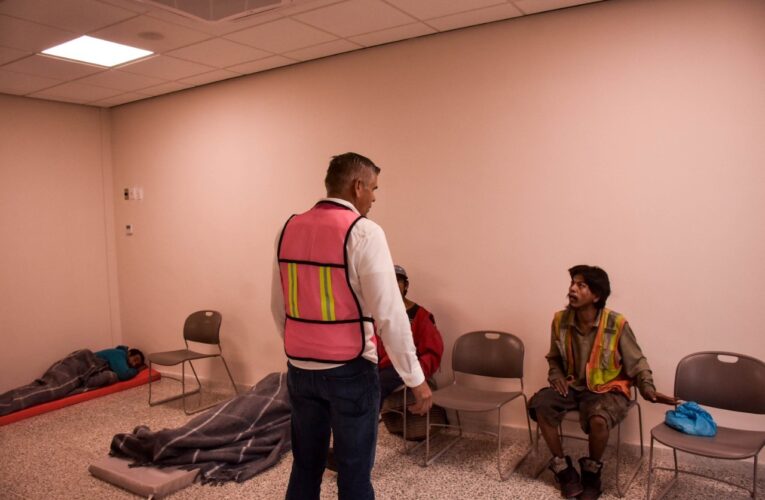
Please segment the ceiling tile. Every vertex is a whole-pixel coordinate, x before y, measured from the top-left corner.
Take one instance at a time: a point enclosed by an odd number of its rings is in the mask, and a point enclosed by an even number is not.
[[[341,37],[347,37],[411,23],[414,19],[389,5],[377,0],[355,0],[341,3],[293,16],[297,20],[335,34]]]
[[[224,80],[235,77],[242,76],[238,73],[226,70],[217,70],[210,72],[201,74],[180,80],[180,82],[196,86]]]
[[[263,59],[230,67],[227,69],[244,75],[275,68],[289,65],[298,62],[296,60],[281,56],[272,56]]]
[[[0,68],[0,92],[19,95],[23,95],[59,84],[61,80],[46,78],[6,71]]]
[[[522,16],[522,12],[518,10],[514,5],[507,4],[491,7],[429,20],[427,23],[441,31],[443,31],[481,24],[494,21]]]
[[[37,54],[2,66],[4,69],[21,73],[61,80],[68,80],[83,77],[98,72],[103,71],[103,68],[86,64],[69,61],[52,57]]]
[[[24,57],[32,54],[31,52],[5,47],[0,47],[0,65],[4,64],[8,62],[20,59]]]
[[[183,84],[176,82],[169,82],[164,84],[152,87],[146,89],[142,89],[140,93],[145,94],[151,96],[155,96],[174,92],[186,89],[192,86],[188,84]]]
[[[97,74],[80,79],[79,82],[119,90],[123,92],[136,91],[145,88],[158,85],[167,81],[157,78],[112,69]]]
[[[290,19],[282,19],[246,29],[226,35],[225,38],[252,46],[257,48],[275,53],[281,53],[306,47],[330,41],[337,37]]]
[[[83,34],[135,16],[135,12],[92,0],[5,0],[0,3],[0,13],[47,25],[54,26]]]
[[[602,0],[513,0],[513,2],[524,14],[531,14],[546,11],[569,7],[584,4],[597,2]]]
[[[218,38],[206,41],[173,51],[167,54],[175,57],[216,67],[221,68],[254,60],[263,58],[272,55],[271,53],[224,39]]]
[[[0,0],[0,92],[97,105],[109,107],[144,97],[163,94],[195,86],[367,47],[522,15],[600,1],[596,0],[289,0],[288,6],[221,23],[208,23],[181,16],[138,0]],[[84,33],[154,51],[155,56],[110,69],[43,56],[35,53],[76,37]],[[242,3],[248,0],[225,0]]]
[[[278,10],[279,13],[286,17],[329,5],[340,3],[347,0],[294,0],[294,3],[290,6]]]
[[[167,56],[155,56],[138,62],[119,67],[124,71],[159,78],[165,80],[176,80],[189,77],[198,74],[208,72],[216,68]]]
[[[110,107],[132,102],[150,97],[146,95],[137,93],[125,93],[112,97],[96,101],[91,104],[103,107]]]
[[[346,40],[336,40],[334,41],[309,47],[286,53],[284,55],[291,58],[304,61],[329,56],[362,48],[362,46],[353,43]]]
[[[387,2],[412,15],[421,20],[425,20],[480,8],[501,4],[506,4],[505,0],[386,0]]]
[[[218,36],[282,18],[281,10],[274,10],[258,13],[250,16],[235,20],[223,22],[202,22],[173,12],[158,8],[153,8],[147,15],[154,18],[161,19],[176,24],[184,26],[213,35]]]
[[[93,36],[111,41],[129,45],[157,53],[161,53],[198,42],[211,37],[205,33],[169,23],[143,15],[94,32]]]
[[[7,47],[36,52],[46,49],[77,37],[75,33],[26,21],[9,17],[4,15],[0,15],[0,45]]]
[[[368,47],[381,44],[412,38],[429,34],[436,33],[436,30],[422,23],[411,24],[351,37],[350,40]]]
[[[58,98],[74,102],[90,102],[115,96],[123,92],[110,89],[88,85],[77,82],[68,82],[32,94],[32,97],[53,98]]]
[[[145,13],[150,9],[148,5],[136,0],[98,0],[101,2],[107,4],[112,5],[123,8],[127,10],[133,11],[137,13]]]

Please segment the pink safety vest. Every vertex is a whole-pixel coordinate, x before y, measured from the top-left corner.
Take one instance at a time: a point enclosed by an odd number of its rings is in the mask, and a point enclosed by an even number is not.
[[[279,241],[278,257],[286,315],[285,324],[285,352],[290,359],[331,363],[344,363],[360,357],[365,346],[365,334],[364,323],[373,319],[364,317],[358,299],[350,286],[346,246],[351,229],[362,217],[347,207],[330,201],[321,201],[310,210],[302,214],[292,216],[285,225]]]

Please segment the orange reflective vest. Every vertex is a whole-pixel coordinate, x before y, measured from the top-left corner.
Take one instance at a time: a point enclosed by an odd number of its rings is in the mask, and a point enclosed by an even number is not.
[[[630,398],[631,381],[623,372],[619,350],[619,342],[626,320],[624,316],[608,309],[603,308],[600,313],[600,318],[596,334],[585,370],[588,389],[593,392],[600,393],[615,391],[623,393],[626,397]],[[574,310],[566,309],[555,314],[553,325],[556,343],[561,354],[564,369],[569,376],[574,376],[573,348],[571,334],[568,329],[574,320]]]
[[[351,230],[362,217],[352,210],[340,204],[329,201],[321,201],[305,213],[293,216],[287,221],[280,237],[278,252],[278,258],[285,308],[285,352],[290,359],[331,363],[344,363],[360,357],[365,345],[365,334],[364,323],[373,319],[363,317],[360,302],[351,288],[349,279],[346,244]]]

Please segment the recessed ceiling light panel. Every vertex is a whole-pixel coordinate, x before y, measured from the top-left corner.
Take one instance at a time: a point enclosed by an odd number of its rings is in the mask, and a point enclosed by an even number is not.
[[[106,67],[111,67],[151,55],[154,52],[86,36],[81,37],[42,51],[43,54],[54,56],[79,62],[84,62]]]

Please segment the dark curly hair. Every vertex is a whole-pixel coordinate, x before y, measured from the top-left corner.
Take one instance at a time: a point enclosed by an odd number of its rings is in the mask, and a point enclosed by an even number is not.
[[[581,275],[584,281],[593,293],[599,297],[598,301],[594,305],[597,309],[601,309],[605,307],[607,299],[611,292],[609,277],[605,270],[597,266],[581,265],[576,265],[569,269],[568,271],[572,279],[577,275]]]

